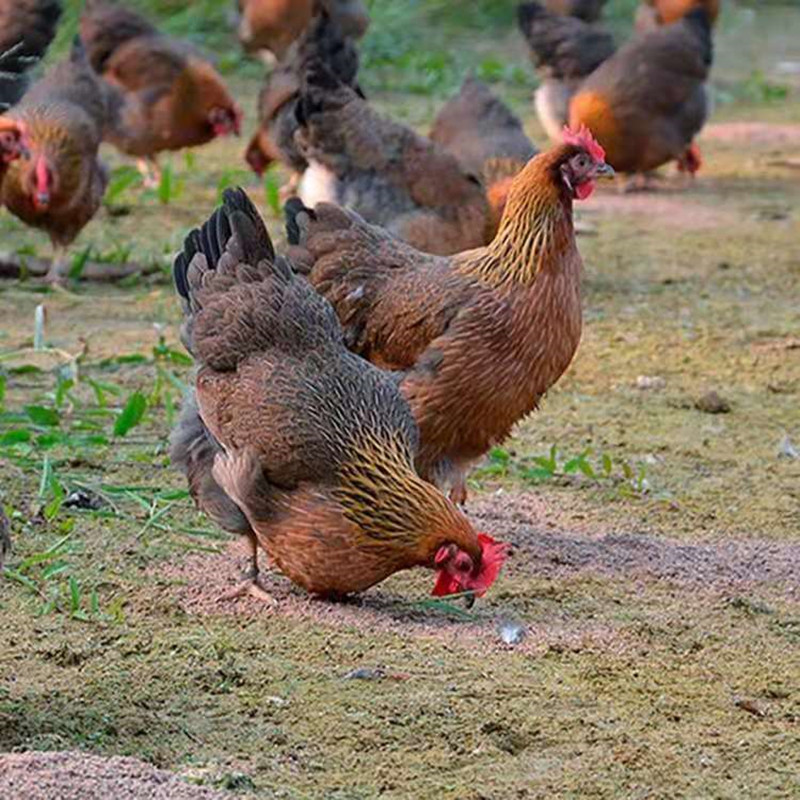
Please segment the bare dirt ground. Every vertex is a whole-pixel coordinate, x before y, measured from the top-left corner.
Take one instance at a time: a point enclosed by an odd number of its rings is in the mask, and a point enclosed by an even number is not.
[[[44,293],[33,281],[0,282],[0,367],[6,377],[0,438],[20,428],[27,407],[57,405],[59,368],[82,352],[78,382],[61,399],[57,431],[75,431],[98,418],[106,435],[115,416],[97,402],[98,391],[116,409],[134,389],[145,394],[149,407],[140,426],[103,444],[47,445],[45,439],[5,449],[0,460],[0,498],[9,512],[14,549],[0,585],[0,752],[0,795],[25,798],[113,797],[436,798],[440,800],[575,797],[795,797],[800,795],[800,327],[799,104],[794,94],[782,102],[725,105],[699,141],[706,165],[693,187],[682,189],[668,171],[652,193],[622,196],[610,187],[579,208],[592,234],[579,237],[585,263],[583,340],[577,360],[537,413],[474,473],[469,511],[480,527],[513,544],[513,555],[495,590],[471,608],[430,600],[431,574],[400,574],[357,599],[338,605],[309,599],[276,574],[264,578],[280,605],[272,610],[253,600],[219,601],[244,566],[238,547],[194,511],[165,455],[165,441],[179,396],[164,387],[189,378],[188,367],[152,356],[160,335],[178,351],[179,310],[167,281],[155,275],[126,287],[82,286],[71,294]],[[182,170],[185,192],[167,207],[145,197],[127,202],[125,215],[102,214],[84,234],[102,250],[131,245],[139,259],[164,259],[216,203],[218,181],[240,156],[240,142],[221,142],[203,151],[202,169]],[[2,214],[4,249],[46,248],[41,239]],[[68,493],[82,488],[100,499],[97,509],[55,504],[53,480]],[[32,352],[34,309],[46,305],[46,352]],[[530,471],[555,446],[557,468],[550,478]],[[403,113],[427,123],[431,104],[410,99]],[[742,58],[723,43],[719,63],[744,70]],[[592,477],[566,468],[580,454],[592,466]],[[543,141],[528,104],[519,108],[536,140]],[[261,203],[279,243],[281,222]],[[787,60],[789,36],[780,31],[780,59]],[[263,189],[246,175],[242,179],[261,202]],[[245,82],[240,89],[252,102],[257,86]],[[395,97],[377,99],[395,110]]]

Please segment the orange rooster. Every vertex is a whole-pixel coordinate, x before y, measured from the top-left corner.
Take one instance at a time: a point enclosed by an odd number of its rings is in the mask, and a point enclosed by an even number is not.
[[[513,426],[536,408],[541,399],[567,369],[577,349],[581,334],[580,280],[582,267],[573,229],[573,201],[588,198],[598,177],[614,173],[605,163],[603,151],[586,130],[566,133],[564,143],[532,159],[513,181],[497,235],[489,245],[445,258],[426,254],[398,241],[381,228],[367,224],[357,214],[326,203],[306,210],[297,199],[287,203],[288,231],[295,263],[322,295],[332,303],[345,329],[345,339],[351,349],[378,366],[399,372],[400,385],[420,429],[421,443],[416,463],[421,476],[451,491],[451,499],[460,503],[466,498],[466,475],[472,464],[508,436]]]
[[[217,137],[232,134],[239,135],[242,115],[219,74],[209,62],[184,43],[160,34],[153,25],[132,10],[101,0],[89,0],[81,20],[81,30],[94,68],[107,81],[123,93],[126,102],[118,120],[106,138],[123,152],[139,159],[139,167],[149,186],[159,183],[158,153],[203,145]]]
[[[227,528],[248,533],[252,540],[254,571],[243,589],[268,600],[257,584],[256,542],[284,574],[311,593],[335,597],[362,591],[403,569],[425,566],[438,572],[433,594],[484,593],[498,576],[506,548],[485,535],[476,533],[467,518],[434,487],[418,478],[413,466],[418,437],[414,421],[393,377],[346,350],[341,327],[331,306],[275,252],[260,216],[243,190],[227,190],[222,206],[200,230],[191,233],[174,265],[175,282],[187,316],[182,338],[197,362],[196,406],[188,404],[173,440],[173,460],[187,472],[195,499]]]
[[[9,166],[2,184],[2,199],[9,211],[26,223],[48,232],[56,253],[48,278],[49,282],[60,283],[67,248],[99,209],[107,183],[107,170],[97,157],[103,131],[113,118],[115,103],[112,91],[99,79],[91,68],[80,40],[76,40],[70,57],[54,67],[26,93],[22,101],[8,113],[7,118],[23,128],[25,145],[30,152],[30,158],[16,160]]]
[[[344,35],[349,38],[361,38],[369,25],[369,16],[361,0],[238,0],[240,13],[239,38],[244,48],[249,52],[268,51],[280,62],[290,53],[292,46],[307,29],[316,11],[323,10],[335,20]]]
[[[720,0],[642,0],[636,15],[636,29],[642,32],[649,31],[661,25],[670,25],[682,19],[688,13],[697,8],[702,8],[707,12],[712,25],[716,22],[720,9]]]
[[[701,166],[699,152],[693,142],[706,120],[709,106],[706,84],[713,56],[710,20],[705,10],[699,8],[689,13],[677,23],[635,36],[599,67],[583,83],[570,102],[570,125],[587,125],[606,150],[608,161],[616,170],[629,174],[645,174],[672,160],[676,160],[680,168],[692,174]]]

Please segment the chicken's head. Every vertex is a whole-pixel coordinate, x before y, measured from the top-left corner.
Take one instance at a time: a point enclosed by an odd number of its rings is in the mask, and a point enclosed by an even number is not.
[[[507,553],[507,546],[496,541],[486,534],[480,533],[477,538],[480,549],[480,557],[476,559],[454,544],[443,545],[436,551],[435,564],[437,579],[432,594],[436,596],[443,596],[468,592],[472,592],[475,597],[483,596],[499,575]]]
[[[242,111],[234,104],[228,107],[216,106],[211,109],[208,114],[208,123],[211,127],[215,137],[231,135],[240,136],[242,117]]]
[[[576,131],[565,126],[563,137],[565,144],[569,145],[559,166],[562,181],[567,191],[573,199],[585,200],[593,193],[597,179],[601,177],[613,177],[614,169],[605,162],[605,151],[586,126],[582,126]]]
[[[5,119],[0,119],[0,160],[7,164],[21,157],[29,155],[29,145],[26,134],[24,123]]]

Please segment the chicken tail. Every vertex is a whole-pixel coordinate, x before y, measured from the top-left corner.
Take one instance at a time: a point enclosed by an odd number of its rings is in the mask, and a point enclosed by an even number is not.
[[[149,36],[157,33],[156,28],[137,12],[123,6],[110,3],[105,0],[87,0],[80,22],[80,31],[87,48],[90,62],[95,71],[102,73],[112,55],[123,45],[129,41],[140,36]]]
[[[299,197],[292,197],[285,203],[284,210],[287,238],[289,245],[294,246],[301,245],[302,230],[299,215],[303,214],[307,215],[311,220],[316,218],[314,211],[306,206]]]
[[[337,318],[329,304],[311,288],[305,280],[296,277],[288,261],[276,256],[271,240],[259,213],[245,192],[239,188],[224,192],[223,204],[202,227],[191,232],[186,238],[183,251],[176,257],[173,268],[176,290],[182,300],[185,316],[182,338],[186,347],[198,361],[220,371],[234,370],[241,361],[253,353],[260,353],[276,347],[288,349],[296,353],[341,336]]]
[[[4,110],[20,100],[28,85],[27,73],[45,54],[55,35],[58,22],[62,13],[62,6],[60,0],[30,0],[25,3],[18,3],[25,8],[15,8],[13,13],[4,15],[2,30],[0,34],[0,110]]]

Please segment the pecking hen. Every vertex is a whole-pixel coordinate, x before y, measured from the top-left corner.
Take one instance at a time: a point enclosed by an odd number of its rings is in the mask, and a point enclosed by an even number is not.
[[[538,151],[525,133],[521,121],[485,83],[471,76],[463,82],[459,92],[446,103],[439,112],[429,134],[430,139],[452,153],[467,172],[480,176],[485,187],[491,215],[491,236],[496,232],[513,178]]]
[[[201,229],[192,231],[174,265],[175,283],[185,311],[184,341],[197,363],[196,406],[188,405],[173,439],[172,456],[187,474],[196,501],[227,528],[250,535],[255,572],[244,588],[264,597],[257,585],[256,545],[260,545],[278,569],[309,592],[330,597],[363,591],[398,571],[419,566],[437,570],[434,594],[484,593],[498,575],[505,548],[474,529],[464,515],[434,487],[418,478],[413,466],[419,433],[393,376],[378,370],[345,348],[342,329],[331,306],[283,258],[277,257],[260,216],[243,190],[227,190],[221,207]]]
[[[299,194],[307,206],[329,200],[352,209],[415,247],[433,253],[448,254],[485,244],[491,224],[484,188],[479,178],[463,169],[455,157],[433,142],[405,126],[377,113],[354,89],[346,85],[318,58],[311,58],[306,65],[297,112],[300,128],[295,137],[309,165]]]
[[[58,22],[62,13],[61,0],[1,0],[0,5],[0,79],[0,110],[4,110],[18,102],[29,85],[28,70],[44,56],[55,35]]]
[[[94,68],[105,80],[123,93],[125,104],[116,123],[108,133],[107,139],[124,153],[139,158],[139,167],[150,186],[159,182],[158,153],[203,145],[217,137],[240,133],[241,112],[214,66],[185,43],[160,34],[152,24],[134,11],[104,0],[88,0],[81,21],[81,30]]]
[[[276,67],[267,77],[260,93],[258,106],[259,126],[248,147],[244,158],[256,174],[261,175],[277,160],[293,172],[293,189],[308,165],[295,140],[295,135],[299,127],[296,111],[300,93],[303,65],[308,58],[317,57],[344,83],[353,87],[360,96],[364,96],[357,82],[359,62],[358,54],[351,40],[343,35],[336,20],[323,11],[312,23],[294,56]]]
[[[670,25],[680,20],[690,11],[696,8],[704,8],[707,12],[712,25],[716,22],[720,9],[720,0],[642,0],[637,10],[635,23],[637,31],[644,32],[650,31],[662,25]]]
[[[292,53],[292,47],[307,30],[316,12],[322,10],[333,18],[346,38],[359,38],[364,35],[369,24],[369,16],[362,0],[284,0],[238,0],[239,10],[238,36],[243,47],[249,52],[265,51],[271,54],[280,62]]]
[[[5,118],[22,127],[29,158],[18,159],[9,166],[2,184],[2,200],[9,211],[29,225],[47,231],[56,252],[48,279],[56,283],[61,281],[66,249],[93,217],[100,206],[108,179],[107,170],[97,156],[104,130],[113,120],[118,99],[93,71],[81,42],[77,39],[68,58],[52,68],[26,92],[21,102],[12,108]]]
[[[537,2],[526,2],[517,7],[518,24],[530,48],[532,60],[541,73],[542,82],[535,94],[535,105],[538,118],[549,137],[554,141],[560,141],[561,132],[569,117],[569,105],[572,97],[584,79],[588,76],[615,52],[614,40],[610,33],[600,27],[570,16],[563,16],[552,13]]]
[[[584,125],[590,128],[606,151],[608,162],[618,171],[629,174],[643,174],[675,159],[680,169],[693,175],[701,165],[699,152],[693,142],[706,120],[709,104],[706,85],[713,57],[710,19],[704,9],[698,9],[691,12],[677,23],[635,36],[599,67],[582,85],[569,104],[571,126]]]
[[[614,173],[605,163],[602,150],[586,131],[566,133],[565,142],[533,158],[513,181],[498,234],[488,246],[446,257],[424,254],[350,212],[326,203],[310,211],[295,199],[287,204],[288,232],[296,263],[319,292],[332,303],[344,328],[346,342],[352,350],[380,367],[400,372],[400,385],[420,430],[421,443],[416,463],[421,476],[443,488],[451,487],[451,499],[462,503],[466,496],[466,475],[472,464],[508,436],[513,426],[531,412],[569,366],[581,337],[580,279],[582,267],[573,229],[573,200],[590,196],[598,176]]]

